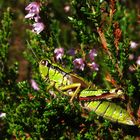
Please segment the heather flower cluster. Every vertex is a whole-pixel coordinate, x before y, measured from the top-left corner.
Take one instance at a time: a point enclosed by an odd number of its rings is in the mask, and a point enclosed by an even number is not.
[[[135,59],[136,60],[136,64],[140,66],[140,56],[135,56],[133,53],[129,55],[129,60],[134,60]],[[130,44],[130,48],[134,51],[135,51],[139,48],[138,47],[139,44],[133,41],[131,41]]]
[[[99,70],[99,65],[97,63],[96,65],[95,58],[97,56],[97,52],[96,49],[91,49],[93,50],[90,50],[89,54],[89,58],[91,62],[92,63],[88,63],[88,65],[92,70],[97,71]]]
[[[32,2],[24,9],[29,12],[28,13],[25,17],[25,18],[32,20],[36,21],[35,22],[32,26],[33,27],[32,31],[38,34],[43,31],[45,27],[43,23],[39,21],[41,20],[39,19],[41,19],[39,15],[40,9],[40,4],[37,2]]]
[[[137,54],[135,54],[138,48],[139,44],[133,41],[130,41],[130,47],[132,52],[131,54],[130,53],[128,59],[135,62],[134,63],[135,63],[134,65],[130,65],[129,70],[130,72],[134,72],[136,70],[136,65],[138,66],[140,66],[140,55]],[[137,64],[135,65],[135,64]]]
[[[57,61],[62,59],[62,58],[64,54],[64,48],[56,48],[54,51],[55,57]]]
[[[95,58],[97,55],[97,51],[95,49],[91,49],[93,50],[90,50],[89,55],[90,63],[86,63],[82,58],[76,58],[73,62],[74,65],[76,69],[82,70],[83,71],[86,65],[84,64],[88,64],[87,65],[90,69],[94,71],[98,71],[99,69],[99,65],[95,63]]]
[[[130,44],[130,48],[132,49],[136,49],[138,45],[139,44],[133,41],[131,41]]]
[[[91,51],[90,49],[89,56],[90,60],[93,61],[94,61],[96,56],[97,56],[97,52],[96,49],[92,49]]]
[[[73,60],[73,64],[75,68],[76,69],[80,69],[78,70],[84,71],[86,64],[91,70],[96,71],[100,70],[99,69],[99,65],[95,63],[95,57],[97,56],[97,52],[96,49],[93,49],[89,51],[89,55],[88,56],[90,60],[90,63],[86,63],[86,61],[82,58],[76,58]],[[64,48],[59,47],[61,48],[57,48],[54,50],[54,54],[56,61],[61,60],[62,60],[62,58],[64,55]],[[67,54],[73,56],[74,58],[76,51],[75,53],[75,49],[74,48],[70,48],[72,49],[68,50]]]
[[[78,69],[82,71],[84,70],[85,64],[83,59],[81,58],[76,58],[73,62],[74,65],[76,69]]]
[[[140,57],[139,55],[136,61],[136,64],[140,66]]]

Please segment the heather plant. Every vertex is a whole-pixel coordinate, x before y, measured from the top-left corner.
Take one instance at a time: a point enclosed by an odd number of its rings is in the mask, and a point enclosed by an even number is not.
[[[29,65],[27,79],[23,81],[18,81],[19,69],[18,60],[11,64],[9,56],[9,48],[13,46],[11,45],[13,32],[15,30],[13,24],[14,18],[12,14],[12,9],[8,8],[1,14],[0,39],[0,122],[0,138],[3,139],[134,139],[139,136],[140,114],[139,102],[140,82],[140,70],[139,41],[138,37],[139,33],[138,19],[136,10],[127,8],[125,1],[113,0],[98,0],[94,1],[90,0],[71,0],[73,1],[64,0],[61,4],[59,0],[51,1],[41,0],[39,1],[31,1],[25,5],[25,15],[24,20],[26,27],[26,34],[24,38],[26,41],[26,48],[23,54]],[[117,99],[113,99],[113,102],[125,108],[130,115],[135,125],[133,126],[125,125],[113,122],[104,118],[103,115],[98,115],[93,111],[87,111],[82,108],[77,100],[73,100],[72,105],[70,102],[70,98],[61,94],[61,91],[57,90],[49,81],[43,79],[39,70],[39,62],[44,59],[48,59],[52,62],[65,69],[77,74],[94,85],[94,89],[121,89],[125,95],[125,100]],[[48,87],[54,91],[49,93]],[[84,116],[88,113],[87,117]]]

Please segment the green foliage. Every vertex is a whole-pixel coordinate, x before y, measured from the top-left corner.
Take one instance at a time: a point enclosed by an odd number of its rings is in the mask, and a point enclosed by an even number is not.
[[[0,37],[1,50],[0,54],[1,60],[2,61],[6,62],[7,61],[6,57],[7,59],[8,53],[9,44],[11,32],[11,26],[12,22],[10,18],[10,9],[7,9],[7,13],[6,11],[3,16],[3,20],[1,20],[1,24]]]
[[[46,2],[46,0],[41,0],[41,9],[40,14],[41,20],[45,25],[45,29],[40,34],[36,34],[27,29],[25,38],[22,40],[26,40],[26,48],[23,53],[25,58],[28,62],[29,73],[25,81],[18,81],[19,69],[18,60],[11,64],[9,51],[12,46],[12,38],[14,35],[14,30],[20,30],[14,28],[13,23],[15,22],[12,16],[13,9],[11,9],[13,5],[5,10],[1,16],[0,31],[0,113],[6,113],[6,117],[0,117],[0,139],[7,139],[76,139],[78,140],[85,139],[89,140],[94,139],[134,139],[138,136],[139,128],[137,127],[122,126],[122,125],[110,122],[98,116],[92,111],[88,113],[80,106],[78,101],[76,99],[71,106],[68,97],[64,97],[54,89],[52,89],[53,93],[48,92],[47,87],[51,84],[43,80],[40,75],[38,68],[39,61],[43,59],[47,58],[61,66],[77,73],[84,78],[95,84],[95,87],[100,89],[121,88],[127,96],[125,102],[114,100],[113,101],[125,107],[130,104],[135,114],[131,116],[138,119],[137,112],[139,106],[140,79],[140,71],[139,66],[135,62],[139,54],[139,49],[136,50],[137,52],[134,60],[129,60],[129,56],[133,51],[130,47],[130,41],[138,41],[138,28],[136,12],[135,8],[131,9],[125,5],[125,2],[110,0],[111,1],[103,0],[75,0],[71,1],[67,0],[63,0],[61,4],[59,0],[51,0]],[[95,60],[99,66],[99,71],[91,70],[88,64],[92,63],[89,57],[89,50],[96,49],[98,54]],[[72,62],[76,58],[82,58],[86,64],[84,71],[76,70]],[[64,55],[61,60],[56,61],[54,50],[60,47],[64,48]],[[72,48],[76,49],[74,55],[70,55],[68,51]],[[32,81],[34,79],[39,89],[34,89]],[[28,21],[25,25],[33,25],[33,20]],[[0,3],[0,9],[5,4],[2,0]],[[70,10],[66,11],[64,6],[69,6]],[[130,66],[133,67],[133,71],[129,70]],[[87,118],[84,118],[85,114],[89,114]],[[25,2],[19,1],[23,4]]]
[[[8,11],[3,14],[3,20],[1,22],[0,39],[0,45],[1,43],[0,47],[1,51],[0,52],[0,83],[1,87],[6,88],[6,85],[10,84],[8,83],[13,83],[13,81],[15,81],[17,77],[16,74],[17,76],[17,64],[15,61],[15,65],[11,66],[8,66],[8,53],[10,45],[9,42],[10,44],[11,38],[11,32],[12,22],[10,13],[10,9],[9,8],[6,10]],[[4,73],[6,74],[3,74]]]

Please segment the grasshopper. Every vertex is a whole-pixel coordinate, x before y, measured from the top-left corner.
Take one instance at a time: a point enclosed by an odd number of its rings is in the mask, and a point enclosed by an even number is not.
[[[116,104],[111,102],[111,99],[116,98],[124,98],[122,90],[118,89],[106,90],[94,90],[90,87],[92,87],[92,84],[88,82],[84,79],[76,74],[64,69],[61,67],[55,64],[52,64],[50,60],[41,60],[39,63],[39,68],[41,75],[43,79],[48,81],[51,83],[51,87],[53,84],[57,90],[58,88],[64,94],[71,97],[70,101],[72,102],[73,99],[77,96],[78,99],[83,103],[82,106],[83,107],[90,111],[94,111],[97,115],[101,116],[109,120],[123,124],[131,125],[135,125],[130,116],[128,112],[120,106]]]
[[[52,85],[56,86],[54,87],[62,91],[69,91],[69,93],[73,93],[70,95],[72,95],[71,100],[72,101],[75,96],[79,93],[81,89],[89,88],[90,86],[90,84],[81,77],[79,77],[75,74],[73,74],[69,71],[67,69],[67,71],[55,64],[53,64],[48,60],[42,60],[39,64],[39,68],[42,78],[46,79],[44,80],[49,80],[51,84]]]

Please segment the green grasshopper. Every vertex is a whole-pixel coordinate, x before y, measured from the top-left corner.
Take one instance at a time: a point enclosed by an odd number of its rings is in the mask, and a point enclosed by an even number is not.
[[[71,96],[70,102],[71,100],[71,103],[75,96],[76,97],[83,103],[83,107],[91,111],[93,110],[96,114],[112,121],[124,124],[131,125],[135,125],[127,111],[120,106],[116,104],[111,102],[110,99],[115,98],[124,98],[122,90],[118,89],[106,90],[94,90],[90,87],[92,87],[92,84],[88,82],[81,77],[69,71],[65,70],[57,65],[56,64],[52,64],[49,60],[41,60],[39,64],[39,68],[41,75],[44,80],[47,80],[51,83],[51,87],[53,84],[57,90],[63,91],[64,95]]]

